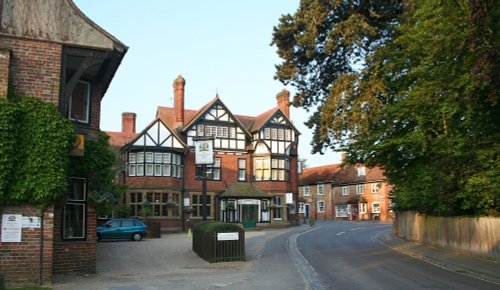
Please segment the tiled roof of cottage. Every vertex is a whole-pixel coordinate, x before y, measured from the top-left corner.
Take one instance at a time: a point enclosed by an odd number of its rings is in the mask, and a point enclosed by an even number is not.
[[[222,197],[240,197],[257,198],[259,197],[264,198],[270,198],[273,196],[272,195],[262,190],[252,183],[248,182],[237,182],[232,185],[225,191],[219,196]]]
[[[110,146],[114,147],[118,147],[120,148],[127,144],[128,143],[137,136],[137,133],[118,132],[114,132],[106,131],[105,133],[110,137],[108,143],[109,141]]]
[[[331,182],[339,170],[340,168],[340,164],[334,164],[332,165],[328,165],[316,167],[309,168],[305,168],[302,173],[299,177],[299,185],[308,185],[324,183]]]
[[[348,166],[346,165],[337,173],[332,181],[336,185],[358,183],[372,182],[374,181],[385,180],[384,172],[381,168],[377,167],[369,168],[365,166],[365,175],[358,175],[358,168],[364,165]]]

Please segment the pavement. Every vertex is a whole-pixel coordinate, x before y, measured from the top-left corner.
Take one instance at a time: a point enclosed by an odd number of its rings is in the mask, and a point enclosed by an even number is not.
[[[138,290],[179,289],[297,289],[324,289],[317,274],[297,248],[296,241],[297,237],[314,228],[308,224],[284,229],[270,229],[245,232],[246,246],[246,262],[209,263],[200,258],[192,251],[191,237],[186,233],[164,234],[161,239],[150,239],[139,242],[124,241],[99,243],[97,249],[97,274],[83,275],[66,275],[54,276],[53,290],[74,290],[78,289],[99,290]],[[494,283],[500,286],[500,262],[409,242],[399,239],[393,235],[391,229],[379,233],[374,239],[378,242],[397,251],[445,269]],[[278,244],[282,241],[286,250],[269,249],[271,244]]]

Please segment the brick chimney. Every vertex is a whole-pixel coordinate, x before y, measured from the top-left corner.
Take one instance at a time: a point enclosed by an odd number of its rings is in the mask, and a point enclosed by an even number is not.
[[[123,113],[122,114],[122,131],[123,133],[134,134],[136,133],[136,114],[134,113],[129,112],[125,112]]]
[[[285,89],[284,89],[279,93],[278,93],[276,97],[278,106],[281,111],[288,117],[286,118],[290,118],[290,109],[289,105],[290,101],[289,100],[290,96],[290,92]]]
[[[174,90],[174,108],[176,124],[177,127],[183,127],[184,125],[184,104],[185,84],[185,80],[181,75],[177,75],[179,76],[174,80],[173,84]]]

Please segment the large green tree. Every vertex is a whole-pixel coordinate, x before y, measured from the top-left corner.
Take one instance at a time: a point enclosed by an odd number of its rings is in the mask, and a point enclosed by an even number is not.
[[[390,182],[394,183],[393,198],[397,209],[410,209],[433,214],[453,214],[494,215],[500,212],[499,128],[500,124],[498,108],[500,60],[500,5],[495,1],[444,1],[426,0],[400,1],[332,1],[304,0],[295,14],[283,16],[274,31],[273,40],[283,61],[277,68],[277,78],[296,87],[297,93],[292,104],[314,111],[307,123],[309,127],[314,128],[313,153],[329,148],[347,151],[349,163],[361,162],[384,167]]]

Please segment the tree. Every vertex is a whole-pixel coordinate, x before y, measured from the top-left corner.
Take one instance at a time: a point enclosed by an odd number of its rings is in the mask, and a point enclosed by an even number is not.
[[[410,209],[433,214],[454,214],[494,215],[500,213],[499,172],[499,119],[498,104],[500,61],[499,27],[500,7],[495,1],[448,1],[417,0],[405,2],[404,6],[398,1],[303,1],[296,14],[283,16],[278,27],[274,29],[273,39],[284,62],[277,67],[277,79],[297,87],[298,93],[292,105],[316,109],[306,124],[314,129],[313,152],[322,152],[326,147],[346,151],[349,163],[361,162],[383,167],[390,182],[394,184],[393,199],[397,209]]]

